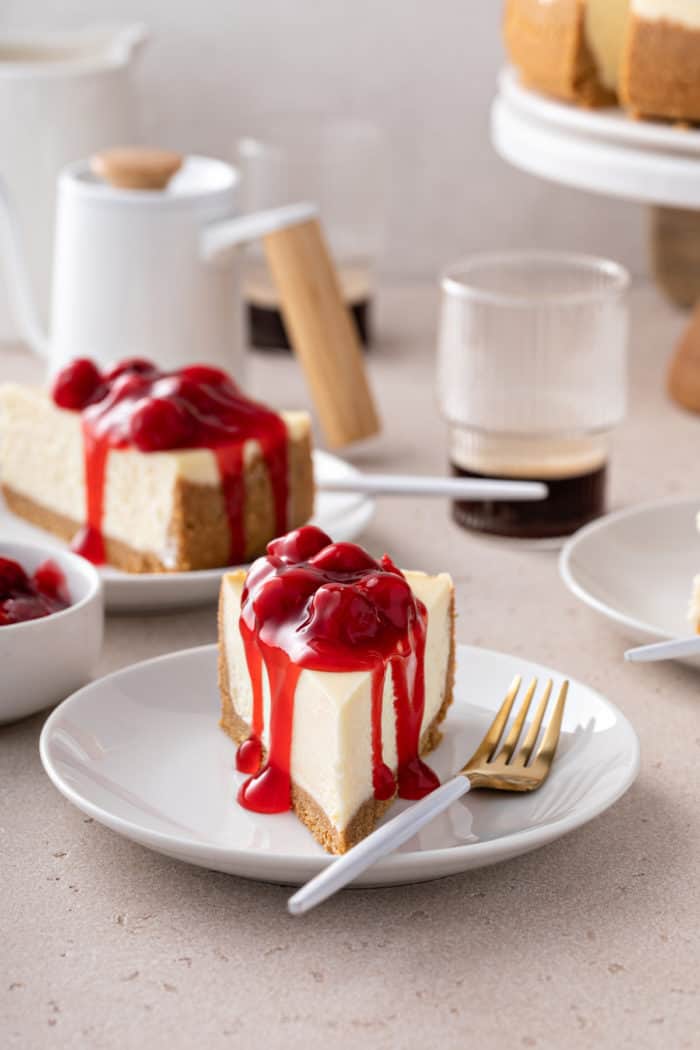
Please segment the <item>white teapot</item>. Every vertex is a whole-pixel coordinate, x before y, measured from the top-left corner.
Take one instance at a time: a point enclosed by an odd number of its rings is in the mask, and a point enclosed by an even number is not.
[[[179,368],[195,360],[206,360],[242,378],[242,335],[238,302],[238,246],[250,240],[312,219],[316,213],[314,205],[300,204],[237,217],[238,172],[222,160],[193,155],[182,158],[165,152],[135,148],[107,151],[99,157],[74,163],[63,169],[58,180],[50,333],[45,335],[33,298],[14,210],[8,192],[0,186],[0,255],[5,263],[20,334],[36,352],[47,359],[50,375],[74,358],[86,356],[103,365],[125,356],[149,357],[165,368]],[[155,189],[150,177],[160,169],[165,185]]]

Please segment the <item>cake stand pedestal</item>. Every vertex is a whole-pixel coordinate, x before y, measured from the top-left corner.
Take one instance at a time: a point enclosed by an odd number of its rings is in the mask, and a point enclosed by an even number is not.
[[[507,162],[534,175],[587,191],[645,203],[651,206],[650,239],[653,272],[665,293],[677,304],[688,308],[700,298],[700,131],[651,122],[635,121],[616,109],[588,110],[546,99],[522,87],[514,70],[506,69],[500,74],[498,94],[491,109],[491,138],[495,149]]]

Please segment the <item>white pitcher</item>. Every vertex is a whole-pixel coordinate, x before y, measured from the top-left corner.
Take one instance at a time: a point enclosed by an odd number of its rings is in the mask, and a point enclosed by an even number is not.
[[[56,178],[61,168],[71,161],[116,142],[131,142],[137,139],[130,75],[133,58],[147,38],[147,28],[140,24],[110,25],[63,33],[0,33],[0,172],[13,197],[24,246],[30,278],[43,324],[48,317]],[[20,334],[11,316],[4,280],[0,279],[0,342],[15,338]]]
[[[59,176],[54,256],[51,326],[47,336],[34,303],[12,200],[0,181],[0,261],[5,265],[19,329],[26,342],[47,361],[50,375],[75,357],[89,357],[103,365],[128,356],[147,357],[168,370],[199,360],[221,366],[240,379],[244,378],[238,288],[238,245],[314,218],[317,209],[308,203],[237,217],[238,172],[222,160],[190,155],[162,190],[120,188],[95,175],[89,159],[70,164]]]

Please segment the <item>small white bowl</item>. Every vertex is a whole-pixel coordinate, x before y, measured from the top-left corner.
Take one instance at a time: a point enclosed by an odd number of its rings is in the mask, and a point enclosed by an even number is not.
[[[93,672],[101,651],[104,622],[102,583],[98,572],[88,561],[73,554],[24,542],[6,541],[0,538],[0,556],[16,559],[30,576],[41,563],[49,559],[59,566],[65,577],[71,603],[65,610],[34,620],[0,627],[0,724],[24,717],[63,699],[87,681]]]

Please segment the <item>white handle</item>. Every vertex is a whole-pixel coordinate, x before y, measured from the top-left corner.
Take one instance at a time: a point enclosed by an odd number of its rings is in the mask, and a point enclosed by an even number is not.
[[[628,650],[624,654],[625,660],[632,662],[652,662],[683,658],[700,654],[700,634],[688,638],[678,639],[636,647]]]
[[[463,776],[456,776],[364,839],[347,853],[331,863],[290,898],[288,902],[288,909],[291,914],[296,915],[305,913],[351,882],[379,859],[394,850],[455,801],[470,790],[469,780]]]
[[[0,256],[4,268],[11,306],[17,326],[23,339],[35,353],[44,358],[48,358],[48,342],[38,315],[23,252],[14,208],[5,184],[0,177]]]
[[[215,222],[205,227],[202,233],[200,245],[202,257],[209,263],[228,256],[229,252],[240,246],[278,231],[310,220],[318,216],[318,209],[313,203],[299,202],[226,220]]]
[[[332,492],[356,492],[381,495],[424,496],[444,496],[455,500],[534,501],[546,499],[548,494],[547,485],[537,482],[490,480],[463,478],[377,474],[371,475],[361,474],[347,477],[317,479],[317,487],[321,490]]]

